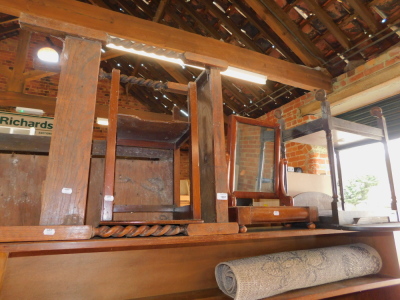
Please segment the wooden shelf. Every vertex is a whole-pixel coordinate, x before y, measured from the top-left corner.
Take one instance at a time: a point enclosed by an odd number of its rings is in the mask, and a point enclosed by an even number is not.
[[[97,238],[89,240],[38,242],[0,243],[0,252],[17,253],[23,253],[28,256],[31,251],[37,254],[43,253],[74,252],[118,251],[132,249],[175,247],[186,246],[211,244],[246,242],[256,240],[275,240],[281,238],[290,238],[322,235],[351,234],[353,231],[347,231],[331,229],[288,229],[286,230],[268,231],[223,235],[201,236],[182,236],[160,237],[112,238],[105,239]]]
[[[394,278],[377,275],[371,275],[369,276],[345,280],[304,289],[296,290],[263,299],[268,300],[312,300],[323,299],[364,291],[380,288],[398,285],[400,284],[400,278]],[[226,300],[233,299],[223,294],[222,290],[217,289],[211,289],[159,296],[154,297],[138,298],[134,300],[176,300],[193,299]]]

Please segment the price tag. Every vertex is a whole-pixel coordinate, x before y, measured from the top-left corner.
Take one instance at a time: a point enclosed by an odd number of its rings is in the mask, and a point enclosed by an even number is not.
[[[105,195],[104,198],[105,201],[113,201],[114,199],[113,195]]]
[[[280,215],[279,211],[275,211],[274,210],[273,215],[278,216]]]
[[[51,235],[54,235],[55,233],[55,229],[51,229],[47,228],[45,230],[44,228],[43,234],[45,235],[49,235],[47,236]]]
[[[72,194],[72,189],[70,188],[63,188],[62,191],[63,194]]]
[[[217,200],[228,200],[228,194],[226,193],[217,193]]]

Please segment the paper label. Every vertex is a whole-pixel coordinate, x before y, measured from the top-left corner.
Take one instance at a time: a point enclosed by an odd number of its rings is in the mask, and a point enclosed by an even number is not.
[[[55,233],[55,229],[51,229],[48,228],[44,229],[43,234],[46,235],[54,235]]]
[[[63,188],[62,191],[63,194],[72,194],[72,189],[70,188]]]
[[[279,214],[279,211],[275,211],[274,210],[273,215],[278,216],[279,216],[280,212]]]
[[[226,193],[217,193],[217,200],[228,200],[228,194]]]
[[[115,198],[111,195],[105,195],[104,198],[105,201],[113,201],[114,199]]]

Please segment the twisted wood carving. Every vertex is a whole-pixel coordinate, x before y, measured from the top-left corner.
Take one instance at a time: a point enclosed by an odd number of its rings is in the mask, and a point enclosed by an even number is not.
[[[139,237],[150,236],[171,236],[179,234],[184,232],[184,226],[176,225],[147,225],[135,226],[131,225],[127,226],[122,226],[118,225],[113,227],[105,226],[101,226],[94,229],[94,236],[97,236],[105,238],[110,237],[134,237],[141,236]]]

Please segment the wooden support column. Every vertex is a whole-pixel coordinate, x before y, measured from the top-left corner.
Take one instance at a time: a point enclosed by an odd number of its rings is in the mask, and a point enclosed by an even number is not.
[[[0,294],[1,292],[3,283],[5,274],[8,257],[8,253],[0,252]]]
[[[190,139],[191,143],[190,152],[190,172],[191,176],[190,189],[190,196],[192,200],[191,208],[193,219],[201,219],[201,202],[200,183],[199,140],[199,118],[198,114],[197,91],[197,85],[193,82],[188,83],[189,91],[188,95],[189,111],[189,117],[191,125],[191,134]]]
[[[31,35],[31,32],[26,30],[21,30],[20,32],[18,45],[16,55],[16,61],[14,67],[12,76],[8,86],[8,91],[17,92],[22,92],[24,84],[24,78],[23,73],[25,68],[29,47]]]
[[[67,36],[63,52],[61,56],[62,64],[55,116],[54,126],[50,148],[46,179],[42,191],[42,207],[40,225],[82,225],[84,221],[86,205],[88,179],[96,98],[101,48],[101,43]]]
[[[218,69],[211,67],[202,73],[196,81],[197,88],[199,131],[200,176],[201,209],[202,213],[202,219],[206,222],[228,222],[228,206],[227,195],[228,191],[227,178],[227,166],[225,156],[225,144],[224,125],[221,76]]]

